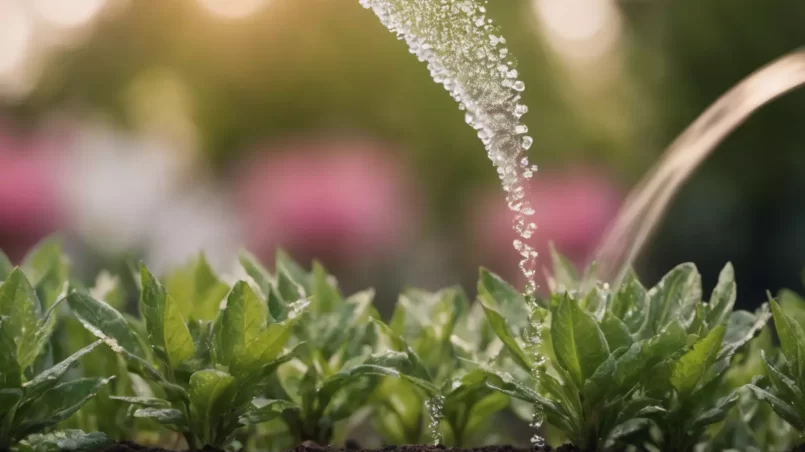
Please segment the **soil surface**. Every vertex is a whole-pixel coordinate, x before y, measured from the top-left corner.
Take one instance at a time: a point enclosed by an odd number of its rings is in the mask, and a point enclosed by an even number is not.
[[[357,443],[350,441],[343,448],[326,446],[321,446],[311,442],[306,442],[287,452],[584,452],[571,445],[564,445],[556,449],[547,446],[539,449],[524,449],[506,445],[498,446],[488,446],[476,448],[449,448],[442,446],[420,445],[387,446],[380,449],[363,449]],[[102,452],[174,452],[159,447],[143,446],[130,442],[118,442],[102,450]],[[223,452],[221,449],[206,446],[199,452]],[[797,450],[791,452],[805,452],[805,448],[801,451]]]

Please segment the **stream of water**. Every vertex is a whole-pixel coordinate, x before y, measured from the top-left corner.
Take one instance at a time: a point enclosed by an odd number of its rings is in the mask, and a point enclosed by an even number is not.
[[[537,227],[530,217],[536,212],[526,197],[528,181],[534,176],[537,167],[530,165],[526,152],[534,143],[521,119],[528,109],[520,100],[525,87],[506,45],[506,40],[487,13],[485,3],[478,0],[359,0],[361,5],[372,10],[384,26],[406,42],[410,50],[420,61],[425,62],[434,81],[441,84],[458,103],[468,125],[475,129],[500,178],[508,206],[514,214],[513,227],[519,237],[512,242],[521,257],[519,266],[526,279],[526,296],[533,308],[533,296],[537,289],[536,278],[538,252],[528,243]],[[533,369],[535,379],[539,379],[539,364],[543,359],[539,355],[540,325],[532,325],[528,346],[537,365]],[[533,428],[540,428],[543,416],[537,412],[532,423]],[[536,434],[532,442],[540,446],[544,440]]]

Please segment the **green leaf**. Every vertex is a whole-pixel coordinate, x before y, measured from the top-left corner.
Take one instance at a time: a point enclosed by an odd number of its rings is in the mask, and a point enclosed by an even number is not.
[[[574,265],[557,251],[551,242],[550,251],[553,268],[553,273],[551,278],[553,282],[552,292],[558,293],[562,293],[569,290],[575,290],[579,284],[580,279]]]
[[[0,317],[0,389],[5,388],[16,388],[20,386],[22,379],[22,370],[18,364],[17,355],[17,346],[14,340],[14,330],[8,326],[11,322],[8,317]]]
[[[96,299],[85,293],[74,291],[67,296],[67,302],[73,314],[90,333],[97,337],[106,341],[112,348],[121,347],[134,355],[141,356],[143,352],[139,339],[131,328],[123,315],[105,302]]]
[[[616,350],[622,347],[629,347],[634,341],[626,324],[617,317],[609,312],[606,312],[601,323],[601,328],[605,336],[607,342],[611,350]]]
[[[106,446],[111,442],[107,436],[100,432],[87,433],[81,430],[69,429],[67,430],[60,430],[44,434],[34,434],[27,437],[17,447],[19,452],[55,452],[78,451],[90,451],[99,450]]]
[[[43,307],[49,307],[64,294],[68,286],[69,263],[63,253],[63,247],[60,237],[52,236],[41,241],[25,258],[21,266],[35,290]]]
[[[60,378],[76,365],[83,357],[95,349],[102,341],[99,340],[77,351],[59,363],[42,372],[32,379],[23,385],[26,392],[26,397],[31,398],[39,397],[43,393],[56,385]]]
[[[758,334],[759,334],[768,322],[772,315],[765,302],[754,314],[744,311],[734,311],[730,313],[725,335],[719,355],[717,359],[724,359],[732,356]]]
[[[194,417],[193,423],[199,425],[207,432],[203,439],[207,442],[213,441],[213,435],[210,430],[217,424],[219,419],[223,413],[213,409],[216,405],[221,397],[235,382],[235,378],[231,375],[225,372],[209,369],[205,369],[192,374],[190,378],[188,392]]]
[[[23,396],[23,391],[19,388],[4,388],[0,390],[0,419],[3,419],[8,416],[13,416],[13,412],[22,400]]]
[[[201,253],[187,265],[179,268],[170,273],[165,280],[165,284],[167,291],[180,307],[183,316],[198,320],[214,320],[218,313],[220,304],[229,290],[229,286],[220,280],[209,264],[204,254]]]
[[[278,250],[276,254],[276,270],[278,274],[285,273],[296,285],[300,285],[305,294],[312,293],[313,287],[311,279],[306,271],[290,257],[287,253],[282,250]],[[289,301],[294,301],[298,298],[292,300],[287,298],[285,299]]]
[[[719,350],[726,330],[725,326],[722,325],[715,328],[706,336],[698,340],[690,351],[683,355],[675,364],[671,378],[671,383],[674,387],[681,395],[686,396],[692,393],[698,383],[715,360]]]
[[[754,385],[746,385],[745,387],[753,393],[759,400],[767,402],[778,415],[795,428],[800,431],[805,431],[805,422],[798,412],[797,408],[785,402],[769,392]]]
[[[492,328],[511,354],[517,364],[527,371],[530,371],[533,366],[531,358],[519,345],[509,327],[509,325],[500,313],[489,303],[488,294],[483,295],[479,294],[479,300],[483,307],[489,322]]]
[[[0,250],[0,282],[5,281],[12,272],[14,267],[7,255]]]
[[[805,300],[797,294],[789,290],[781,290],[778,296],[778,303],[782,310],[784,312],[796,321],[801,326],[805,329]]]
[[[768,376],[777,395],[790,402],[795,406],[802,407],[805,402],[805,397],[802,391],[795,381],[787,376],[772,363],[767,357],[765,352],[761,349],[761,356],[768,372]]]
[[[31,402],[26,402],[19,410],[18,415],[23,421],[20,425],[19,430],[26,433],[32,433],[48,426],[54,425],[70,417],[99,392],[111,380],[98,378],[81,378],[56,385]]]
[[[724,322],[732,311],[734,305],[736,300],[737,292],[733,267],[731,263],[727,263],[720,273],[717,285],[714,289],[707,307],[706,323],[711,328]]]
[[[584,383],[609,356],[609,349],[605,336],[592,316],[580,308],[576,302],[565,296],[554,315],[551,327],[551,335],[556,356],[560,365],[570,374],[577,388],[582,388]]]
[[[610,448],[615,446],[620,439],[645,429],[648,428],[651,422],[648,418],[634,418],[633,419],[629,419],[617,425],[610,430],[605,440],[605,447]]]
[[[789,316],[783,312],[779,305],[772,299],[770,302],[772,309],[775,325],[779,338],[782,350],[790,367],[796,376],[800,376],[800,383],[805,377],[805,342],[805,333],[800,325]]]
[[[299,409],[299,407],[291,402],[279,400],[255,399],[252,403],[252,409],[248,411],[245,415],[241,416],[239,420],[242,424],[251,425],[267,422],[280,416],[285,410]]]
[[[726,418],[732,408],[739,401],[739,395],[737,391],[735,391],[725,396],[720,398],[713,403],[708,405],[712,407],[698,415],[697,415],[691,424],[693,430],[702,430],[708,426],[722,421]]]
[[[331,277],[323,265],[316,261],[313,262],[313,284],[312,301],[315,305],[314,312],[331,312],[335,310],[337,306],[343,303],[343,296],[339,290],[336,283],[331,282]]]
[[[688,323],[688,318],[692,319],[695,312],[695,306],[701,301],[701,278],[694,264],[682,264],[672,270],[653,288],[649,292],[649,320],[641,331],[643,338],[651,337],[675,320],[680,322],[685,327]]]
[[[224,365],[229,365],[235,361],[246,367],[250,366],[253,358],[260,358],[250,347],[261,335],[266,325],[267,309],[263,302],[252,290],[246,282],[241,281],[235,284],[228,297],[226,306],[219,317],[220,323],[215,332],[216,356],[220,363]]]
[[[36,334],[39,328],[39,321],[41,314],[41,308],[40,303],[33,288],[20,268],[15,268],[0,288],[0,316],[6,317],[2,327],[8,328],[15,340],[18,363],[21,369],[25,369],[31,365],[38,354],[34,350],[37,345]]]
[[[149,419],[163,425],[168,425],[183,426],[187,424],[185,417],[181,411],[177,409],[167,408],[141,408],[134,411],[133,416],[136,418],[145,419]]]
[[[646,290],[639,282],[634,272],[629,271],[626,276],[623,282],[614,296],[609,310],[624,323],[632,334],[634,334],[641,330],[648,321],[649,310],[648,303],[648,296]]]
[[[256,257],[244,250],[241,250],[239,254],[239,261],[241,265],[246,272],[248,276],[252,278],[263,293],[264,297],[268,297],[272,289],[271,277],[268,271],[261,265]]]
[[[188,328],[177,304],[156,279],[143,264],[141,268],[142,291],[140,301],[140,309],[145,320],[150,342],[156,353],[162,356],[170,367],[175,368],[196,354],[196,348]]]
[[[169,401],[163,399],[152,397],[145,397],[123,396],[109,396],[110,399],[127,403],[138,406],[154,408],[169,408],[171,405]]]

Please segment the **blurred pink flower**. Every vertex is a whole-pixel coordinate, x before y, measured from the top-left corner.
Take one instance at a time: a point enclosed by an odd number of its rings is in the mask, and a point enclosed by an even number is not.
[[[308,140],[288,142],[266,149],[244,163],[237,176],[239,206],[249,247],[268,260],[277,247],[282,247],[301,259],[320,258],[341,263],[370,258],[388,257],[403,247],[411,237],[418,220],[413,184],[408,176],[405,163],[394,157],[394,152],[381,144],[360,140]]]
[[[528,242],[540,253],[539,265],[550,270],[549,243],[553,243],[557,250],[570,260],[580,269],[589,263],[600,239],[617,213],[623,199],[623,194],[612,181],[600,172],[589,168],[574,168],[567,171],[550,173],[542,170],[536,173],[527,196],[536,212],[532,217],[538,229]],[[513,214],[507,208],[503,192],[485,196],[477,205],[471,233],[478,248],[474,252],[481,263],[511,280],[523,282],[518,268],[519,254],[513,249],[512,242],[516,236],[512,229]]]
[[[53,158],[54,144],[47,136],[23,136],[7,124],[0,122],[0,247],[14,260],[19,260],[28,249],[43,237],[57,230],[63,223],[56,182],[57,165]]]

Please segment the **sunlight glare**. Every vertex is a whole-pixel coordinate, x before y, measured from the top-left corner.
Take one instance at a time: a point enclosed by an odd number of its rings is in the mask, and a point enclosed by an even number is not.
[[[534,6],[537,17],[543,27],[543,31],[550,45],[561,55],[578,60],[596,60],[606,55],[616,44],[621,34],[621,20],[620,13],[612,0],[534,0]]]
[[[0,0],[0,77],[11,76],[22,68],[32,47],[33,33],[32,24],[29,16],[23,9],[20,3],[14,1]]]

